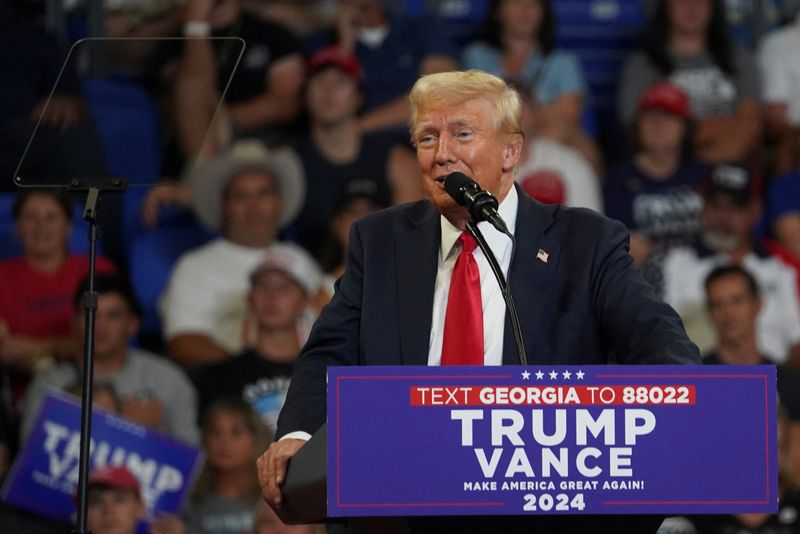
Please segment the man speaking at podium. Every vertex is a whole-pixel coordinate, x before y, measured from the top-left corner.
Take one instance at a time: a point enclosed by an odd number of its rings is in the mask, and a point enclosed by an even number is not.
[[[411,92],[411,131],[428,200],[398,206],[369,215],[353,225],[345,272],[336,287],[335,295],[318,319],[295,367],[286,401],[279,419],[276,440],[259,460],[258,468],[264,496],[272,506],[279,509],[286,462],[326,420],[326,367],[330,365],[486,365],[519,364],[511,325],[506,316],[506,305],[486,258],[465,229],[471,215],[446,192],[443,181],[453,173],[462,173],[498,199],[498,212],[517,241],[512,261],[511,241],[487,222],[478,224],[509,282],[519,316],[529,364],[605,364],[612,353],[618,363],[701,363],[698,348],[688,340],[678,314],[658,299],[627,253],[629,236],[623,225],[591,211],[537,203],[515,187],[515,170],[524,140],[520,128],[521,103],[517,92],[500,79],[478,71],[435,73],[419,79]],[[540,517],[517,519],[534,526],[551,519]],[[486,525],[501,525],[500,518],[486,518]],[[604,531],[582,523],[591,532]]]

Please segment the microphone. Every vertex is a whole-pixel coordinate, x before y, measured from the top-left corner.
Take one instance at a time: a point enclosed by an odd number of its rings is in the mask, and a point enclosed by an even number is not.
[[[507,235],[511,235],[505,223],[498,213],[498,200],[488,192],[484,190],[472,179],[460,172],[453,172],[445,177],[444,186],[447,193],[460,205],[466,208],[472,218],[476,223],[486,221],[493,225],[497,230]]]

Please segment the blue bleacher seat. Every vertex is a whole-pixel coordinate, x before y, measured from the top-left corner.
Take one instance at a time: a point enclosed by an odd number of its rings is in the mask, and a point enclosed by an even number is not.
[[[646,19],[646,3],[641,0],[554,0],[553,5],[558,26],[557,35],[557,46],[576,53],[581,61],[589,87],[590,97],[586,103],[587,114],[583,117],[584,128],[598,139],[608,158],[615,159],[624,152],[624,144],[618,141],[625,138],[616,117],[615,97],[619,75],[625,58],[638,45]]]
[[[150,341],[161,338],[160,320],[157,309],[157,301],[167,283],[174,264],[180,255],[209,241],[215,236],[199,224],[191,212],[181,208],[169,207],[163,210],[157,228],[145,228],[141,222],[139,215],[141,203],[146,193],[146,188],[131,188],[126,193],[126,208],[125,220],[129,276],[135,293],[143,312],[140,338]]]
[[[15,193],[6,193],[4,192],[0,194],[0,259],[5,259],[20,255],[21,250],[21,246],[16,236],[14,223],[12,213],[12,208],[15,197]]]
[[[152,99],[144,89],[135,82],[124,77],[109,77],[100,79],[88,79],[83,81],[82,89],[106,149],[107,162],[111,176],[127,178],[130,184],[154,183],[160,175],[161,159],[159,131],[159,115],[157,107]]]

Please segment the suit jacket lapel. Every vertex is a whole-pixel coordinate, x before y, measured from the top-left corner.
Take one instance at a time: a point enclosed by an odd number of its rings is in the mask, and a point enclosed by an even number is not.
[[[396,223],[401,226],[396,228],[397,242],[397,271],[400,326],[400,341],[402,361],[403,365],[427,365],[432,317],[433,302],[441,235],[439,214],[429,202],[425,201],[418,204],[407,219]]]
[[[545,231],[553,222],[553,216],[558,208],[554,206],[545,206],[535,201],[518,188],[519,202],[515,231],[516,249],[508,278],[522,329],[523,338],[529,363],[537,362],[537,355],[531,353],[539,320],[543,310],[547,287],[557,264],[560,243],[549,240]],[[507,315],[505,322],[503,356],[503,363],[507,365],[519,365],[518,355],[510,320]]]

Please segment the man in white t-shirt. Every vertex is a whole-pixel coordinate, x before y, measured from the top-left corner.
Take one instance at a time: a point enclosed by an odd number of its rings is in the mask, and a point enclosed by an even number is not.
[[[297,160],[287,152],[270,152],[258,140],[239,141],[227,152],[199,169],[192,185],[192,205],[199,219],[210,229],[221,232],[222,236],[201,247],[186,253],[178,261],[159,304],[170,354],[177,362],[186,367],[224,359],[242,349],[242,323],[246,308],[249,274],[260,262],[267,248],[274,243],[280,227],[295,219],[304,198],[302,174]],[[297,245],[285,244],[289,248]]]
[[[794,354],[800,353],[800,305],[798,301],[795,275],[792,270],[777,259],[770,256],[753,242],[753,230],[760,215],[761,201],[754,195],[753,178],[745,168],[731,165],[718,166],[712,173],[704,190],[705,204],[702,216],[702,243],[696,247],[683,247],[671,250],[664,263],[664,298],[680,314],[690,338],[705,352],[717,342],[707,316],[703,280],[713,268],[725,264],[739,264],[753,274],[759,284],[763,301],[763,308],[758,320],[758,339],[760,352],[781,364]]]

